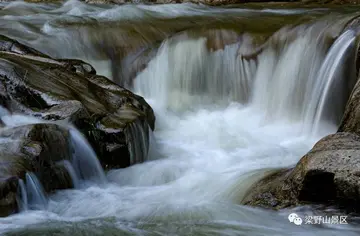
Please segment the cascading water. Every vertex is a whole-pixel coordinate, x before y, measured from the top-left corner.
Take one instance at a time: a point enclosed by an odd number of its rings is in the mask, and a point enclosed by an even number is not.
[[[159,51],[158,55],[150,62],[148,67],[139,75],[135,81],[135,90],[146,97],[153,98],[166,104],[163,105],[176,109],[186,108],[197,104],[208,105],[223,99],[226,104],[230,99],[246,102],[249,96],[251,81],[255,67],[255,62],[252,60],[248,61],[237,57],[239,46],[236,44],[226,46],[224,50],[219,50],[212,53],[207,50],[205,38],[186,40],[176,40],[176,38],[164,42]]]
[[[67,170],[71,177],[74,182],[72,183],[78,183],[78,179],[95,181],[101,183],[105,183],[107,182],[104,171],[101,166],[94,151],[83,135],[74,127],[69,124],[58,123],[53,122],[69,130],[70,136],[69,140],[72,151],[71,155],[72,157],[72,164],[65,161],[62,163]],[[7,114],[0,118],[7,127],[15,127],[23,125],[43,123],[52,123],[29,116],[17,114],[11,114],[13,115]]]
[[[300,26],[290,30],[285,29],[275,34],[258,54],[249,59],[242,49],[244,47],[251,52],[248,44],[241,41],[237,44],[229,45],[222,50],[211,52],[207,51],[205,38],[186,40],[176,40],[176,38],[165,41],[157,55],[143,72],[138,75],[135,81],[135,91],[148,98],[161,102],[156,104],[175,110],[181,108],[186,110],[190,107],[203,107],[210,104],[221,104],[221,100],[238,102],[250,108],[264,113],[264,122],[282,121],[291,122],[302,122],[306,132],[330,133],[329,126],[335,128],[338,122],[350,91],[338,88],[342,86],[348,88],[353,86],[355,82],[355,74],[349,75],[346,81],[339,81],[337,90],[340,94],[337,104],[332,103],[331,108],[326,117],[332,117],[332,125],[327,124],[322,130],[320,126],[325,122],[321,117],[327,108],[328,95],[336,88],[332,86],[333,80],[341,80],[346,71],[354,71],[351,62],[349,67],[338,62],[345,60],[348,55],[354,55],[346,52],[355,51],[352,46],[355,39],[354,31],[350,30],[343,33],[329,50],[327,44],[339,31],[321,22],[310,26]],[[311,128],[313,123],[315,127],[315,131]]]
[[[21,212],[28,210],[28,199],[27,195],[26,186],[23,180],[21,179],[20,178],[18,183],[17,198],[17,202],[20,213]]]
[[[150,128],[148,126],[146,122],[144,124],[138,121],[134,123],[133,123],[128,127],[127,128],[125,132],[127,140],[127,143],[130,155],[130,164],[140,163],[145,161],[148,160],[149,142],[150,142],[149,137],[150,133],[152,132]]]
[[[79,188],[80,186],[80,181],[78,177],[78,175],[75,170],[70,161],[66,160],[64,160],[60,162],[59,161],[58,165],[63,166],[67,171],[72,181],[73,187],[75,188]]]
[[[115,7],[88,5],[82,2],[72,0],[63,5],[44,5],[40,8],[33,4],[21,3],[10,3],[0,13],[5,15],[0,33],[7,34],[55,57],[81,58],[94,62],[96,68],[103,68],[104,52],[98,46],[98,41],[111,42],[110,48],[121,52],[135,48],[143,43],[163,41],[155,56],[135,78],[133,90],[143,96],[152,106],[156,114],[155,147],[149,130],[140,123],[127,127],[126,136],[132,160],[148,161],[123,169],[117,169],[109,171],[107,183],[93,151],[78,131],[71,130],[71,142],[74,152],[74,162],[63,162],[74,182],[96,178],[103,181],[102,185],[92,183],[86,188],[59,191],[50,195],[46,211],[27,211],[0,220],[0,232],[43,234],[57,232],[74,235],[133,234],[156,235],[288,235],[288,231],[293,235],[359,235],[351,225],[342,226],[318,227],[307,225],[299,227],[288,223],[287,217],[291,211],[303,211],[314,216],[313,208],[282,210],[275,212],[239,205],[245,192],[260,178],[277,169],[293,166],[323,135],[333,132],[343,103],[328,106],[337,86],[351,87],[351,63],[342,63],[353,59],[355,33],[342,30],[354,15],[341,14],[326,18],[320,18],[330,9],[237,9],[217,8],[188,4],[149,6],[128,5]],[[231,26],[241,32],[238,42],[224,43],[224,48],[209,49],[209,35],[194,36],[187,32],[171,37],[175,33],[197,25],[212,28],[213,20],[219,20],[221,26]],[[287,23],[292,24],[301,18],[301,14],[312,17],[310,22],[282,27]],[[10,115],[2,119],[6,125],[20,125]],[[337,95],[346,101],[349,91],[342,89]],[[28,14],[25,18],[17,14],[17,9]],[[329,113],[336,113],[337,117],[326,120]],[[21,33],[23,29],[31,32],[23,38]],[[350,74],[349,81],[343,81],[344,74]],[[180,16],[173,24],[173,15]],[[150,148],[148,154],[144,151],[149,144]],[[107,68],[103,74],[110,74]],[[315,123],[317,131],[313,134]],[[140,140],[135,143],[129,141]]]
[[[77,129],[72,128],[70,131],[70,138],[71,146],[73,151],[72,154],[72,165],[79,177],[85,180],[90,180],[98,182],[101,184],[103,184],[107,182],[105,174],[97,158],[95,153],[86,139]]]
[[[327,104],[330,100],[331,90],[332,89],[336,88],[336,91],[345,92],[350,92],[343,89],[352,88],[356,82],[354,78],[356,78],[356,74],[350,74],[351,78],[343,78],[344,65],[343,64],[346,53],[351,47],[354,51],[353,47],[356,36],[354,31],[348,30],[341,35],[334,43],[327,55],[319,71],[318,78],[320,78],[315,86],[317,93],[314,92],[311,99],[318,102],[315,119],[313,119],[314,127],[314,131],[316,132],[321,121],[322,120],[331,118],[334,119],[334,114],[329,114],[329,111],[325,110],[328,108]],[[336,99],[332,99],[331,106],[331,111],[336,114],[343,114],[343,109],[336,109],[337,107],[344,108],[343,105],[346,104],[346,98],[344,99],[341,97],[337,97]],[[322,96],[319,98],[316,96]]]
[[[26,179],[26,190],[28,202],[28,205],[29,209],[38,210],[44,210],[47,208],[47,204],[48,204],[46,195],[40,182],[34,173],[26,173],[25,177]]]

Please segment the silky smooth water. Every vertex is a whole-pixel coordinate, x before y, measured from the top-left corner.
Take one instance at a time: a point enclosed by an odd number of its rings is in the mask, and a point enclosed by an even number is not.
[[[9,235],[263,235],[359,235],[358,227],[352,225],[297,226],[288,222],[288,213],[295,212],[302,216],[319,214],[314,206],[276,211],[255,208],[241,205],[242,199],[253,183],[272,171],[293,166],[323,136],[336,131],[339,117],[344,105],[340,104],[333,108],[327,104],[328,94],[335,93],[333,83],[351,86],[354,81],[342,79],[349,68],[343,62],[354,56],[354,43],[356,31],[343,31],[344,26],[354,15],[345,13],[324,17],[330,9],[234,9],[214,8],[193,4],[149,6],[142,5],[106,6],[87,5],[81,2],[72,0],[62,4],[31,4],[20,2],[5,4],[1,12],[0,33],[17,39],[53,56],[82,58],[93,63],[100,74],[111,75],[111,62],[116,65],[106,50],[115,51],[125,45],[132,46],[147,45],[156,41],[156,52],[144,69],[139,70],[133,81],[131,89],[145,98],[154,109],[156,116],[156,128],[150,139],[145,138],[146,132],[138,132],[136,127],[130,128],[128,136],[143,140],[131,148],[133,161],[138,155],[146,156],[146,162],[123,169],[115,169],[106,173],[106,180],[101,183],[89,183],[77,189],[62,190],[48,196],[47,209],[31,210],[0,219],[0,232]],[[204,36],[188,37],[173,36],[178,30],[172,21],[176,16],[178,24],[186,28],[197,22],[202,23],[216,19],[228,25],[230,21],[243,22],[261,19],[264,25],[269,21],[276,25],[277,19],[293,19],[288,23],[281,22],[267,33],[269,39],[263,43],[245,43],[241,40],[214,51],[208,50],[206,44],[208,39]],[[96,158],[81,135],[71,132],[75,153]],[[14,126],[33,121],[8,115],[1,118],[7,126]],[[297,19],[302,19],[302,15],[312,16],[316,21],[299,24],[293,27],[282,27],[281,24],[291,24]],[[97,165],[82,171],[91,181],[91,174],[103,176]],[[264,29],[261,24],[248,26],[257,34],[262,33]],[[75,172],[81,172],[81,158],[74,166]],[[337,94],[346,100],[349,92],[342,90]],[[257,52],[257,56],[249,59],[247,55],[252,52]],[[140,34],[126,35],[129,29]],[[145,145],[150,145],[150,151],[144,154]],[[331,209],[324,209],[330,215],[335,213]],[[159,27],[152,28],[149,22]],[[99,41],[104,43],[100,48]]]

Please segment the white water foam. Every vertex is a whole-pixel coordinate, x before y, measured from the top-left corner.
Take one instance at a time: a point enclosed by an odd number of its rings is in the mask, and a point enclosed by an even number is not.
[[[94,151],[83,135],[79,131],[74,128],[70,128],[70,139],[72,151],[72,165],[77,173],[79,178],[81,178],[85,180],[89,180],[97,182],[100,184],[104,184],[107,182],[104,171],[102,168],[100,163]]]
[[[34,173],[26,173],[25,177],[26,179],[26,190],[28,202],[28,208],[34,210],[45,210],[47,207],[47,198],[43,188],[40,182]]]
[[[157,121],[155,135],[159,149],[148,158],[153,160],[124,169],[114,170],[107,175],[111,182],[101,187],[96,184],[84,189],[60,191],[50,197],[47,211],[30,211],[1,219],[0,232],[39,223],[43,225],[50,221],[59,221],[74,222],[92,218],[115,219],[118,228],[139,228],[143,230],[149,229],[150,233],[159,232],[165,235],[182,235],[197,234],[196,227],[202,225],[199,234],[214,235],[287,235],[289,231],[294,235],[338,235],[339,231],[331,231],[325,228],[307,226],[299,227],[287,224],[287,213],[266,211],[238,205],[244,194],[255,181],[272,170],[294,165],[312,146],[322,135],[333,131],[337,127],[332,124],[321,133],[311,136],[304,127],[310,126],[304,118],[308,108],[304,94],[310,95],[314,88],[312,83],[317,79],[316,75],[328,52],[328,48],[323,41],[319,31],[311,27],[305,27],[303,33],[281,45],[280,51],[275,48],[265,48],[256,61],[247,61],[236,57],[238,45],[229,45],[224,49],[210,54],[204,46],[205,42],[203,38],[180,42],[169,40],[165,42],[157,55],[136,79],[134,90],[144,95],[156,112]],[[90,227],[93,231],[103,221],[99,220]],[[112,12],[108,18],[116,18],[116,13]],[[136,222],[134,227],[127,222]],[[289,35],[283,35],[286,40]]]

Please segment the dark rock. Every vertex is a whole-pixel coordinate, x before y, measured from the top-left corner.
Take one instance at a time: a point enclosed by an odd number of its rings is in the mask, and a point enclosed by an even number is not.
[[[298,204],[296,193],[293,193],[292,188],[291,182],[289,180],[289,174],[291,174],[292,170],[280,170],[272,173],[255,184],[251,188],[242,201],[243,204],[247,205],[258,206],[266,208],[279,209],[284,208],[289,206],[293,206]]]
[[[35,124],[33,125],[27,125],[11,128],[4,128],[0,130],[0,139],[2,139],[0,146],[0,216],[5,216],[17,211],[17,207],[16,196],[18,188],[18,183],[19,179],[25,179],[26,172],[32,172],[36,173],[41,183],[43,184],[45,191],[50,192],[59,189],[71,188],[73,185],[70,177],[66,169],[59,167],[58,162],[64,160],[71,160],[68,138],[69,134],[67,130],[60,127],[54,124]]]
[[[360,85],[360,81],[359,79],[353,90],[345,110],[341,123],[339,127],[338,132],[353,132],[360,135]]]
[[[85,135],[97,154],[103,167],[109,168],[126,167],[133,163],[130,159],[141,161],[146,159],[146,151],[142,157],[132,157],[128,146],[131,138],[126,136],[126,131],[131,126],[136,123],[139,128],[138,132],[148,132],[148,127],[154,130],[155,118],[153,111],[143,98],[121,87],[102,76],[98,76],[93,68],[87,63],[77,60],[56,60],[33,51],[13,40],[4,37],[0,39],[0,45],[20,45],[22,55],[9,50],[10,46],[2,46],[7,49],[0,52],[0,103],[10,111],[23,113],[47,120],[65,120],[72,123]],[[148,142],[148,137],[144,140],[134,140],[130,142]]]
[[[22,55],[26,55],[39,56],[46,58],[48,58],[48,56],[36,50],[21,44],[14,40],[2,35],[0,35],[0,51],[3,51],[10,52]]]
[[[273,208],[282,208],[308,202],[335,205],[345,208],[350,211],[360,212],[360,180],[359,176],[360,166],[360,136],[349,133],[338,133],[328,136],[322,139],[314,146],[312,150],[301,159],[294,169],[291,170],[279,171],[263,179],[255,185],[244,199],[243,203],[247,205],[261,206]]]

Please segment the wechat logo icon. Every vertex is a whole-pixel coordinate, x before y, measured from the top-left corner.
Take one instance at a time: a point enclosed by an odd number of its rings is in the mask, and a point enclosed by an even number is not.
[[[300,226],[302,223],[302,219],[295,213],[291,213],[288,217],[289,222],[294,223],[296,225]]]

